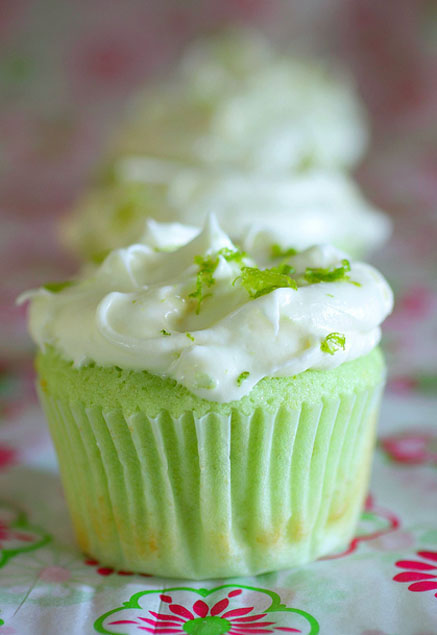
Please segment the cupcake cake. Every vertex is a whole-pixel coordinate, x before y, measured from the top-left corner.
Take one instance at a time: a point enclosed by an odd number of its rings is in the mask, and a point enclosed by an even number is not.
[[[387,217],[365,200],[354,181],[345,172],[314,169],[293,175],[261,178],[256,174],[185,167],[144,158],[120,160],[117,179],[110,185],[96,187],[86,192],[76,209],[74,216],[67,219],[63,227],[64,239],[81,258],[98,262],[113,248],[130,245],[143,232],[148,219],[168,223],[188,224],[200,231],[208,213],[214,212],[223,228],[240,248],[267,264],[278,247],[283,251],[292,247],[300,250],[317,243],[327,241],[357,257],[382,245],[390,235],[391,225]],[[170,247],[174,236],[169,236]]]
[[[39,348],[37,362],[39,391],[58,455],[61,474],[79,546],[83,552],[114,568],[166,576],[196,579],[253,574],[299,565],[345,546],[353,535],[366,492],[385,368],[379,347],[380,325],[392,308],[392,294],[383,277],[371,266],[350,260],[339,250],[326,244],[283,256],[275,267],[263,268],[237,248],[211,216],[202,232],[181,247],[167,253],[139,243],[114,251],[87,277],[35,290],[22,297],[30,300],[30,331]]]
[[[114,140],[111,150],[112,156],[143,155],[193,164],[219,165],[270,174],[293,171],[309,164],[326,167],[349,168],[357,164],[364,154],[368,139],[367,120],[352,80],[347,74],[332,63],[277,50],[256,31],[235,29],[192,43],[167,79],[150,87],[132,103],[124,124]]]
[[[81,199],[61,228],[63,242],[84,260],[99,260],[111,249],[127,245],[136,240],[143,230],[145,219],[191,224],[200,229],[208,213],[212,211],[235,242],[250,251],[252,247],[244,242],[250,225],[249,243],[266,238],[265,250],[273,243],[289,248],[292,236],[299,236],[298,250],[325,240],[359,257],[380,246],[391,232],[388,218],[367,202],[347,172],[361,158],[367,143],[367,126],[359,101],[350,80],[338,71],[319,61],[298,58],[275,51],[259,35],[245,31],[234,31],[192,44],[169,79],[153,86],[133,104],[126,121],[108,153],[108,169]]]

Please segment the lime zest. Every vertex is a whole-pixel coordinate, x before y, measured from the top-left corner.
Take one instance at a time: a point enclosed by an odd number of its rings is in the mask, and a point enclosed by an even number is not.
[[[99,265],[103,263],[103,262],[110,253],[111,249],[108,249],[110,248],[99,251],[98,251],[91,255],[91,262],[96,265]]]
[[[195,339],[191,333],[187,332],[186,333],[186,337],[192,341],[193,343],[195,340]]]
[[[241,263],[243,259],[247,256],[246,252],[242,251],[238,248],[233,249],[226,247],[222,247],[217,253],[218,256],[221,256],[228,262],[234,261],[238,263]]]
[[[196,314],[199,314],[201,306],[205,299],[211,295],[210,293],[205,293],[206,289],[211,287],[215,282],[214,275],[213,275],[218,265],[219,261],[218,255],[214,256],[208,256],[204,257],[199,255],[194,257],[194,262],[198,265],[199,269],[196,280],[196,290],[189,294],[189,298],[193,298],[197,301]]]
[[[282,247],[278,244],[271,244],[271,258],[274,259],[280,259],[278,258],[286,259],[297,254],[299,252],[295,248],[291,247],[285,248]]]
[[[328,354],[332,355],[340,349],[345,350],[346,339],[344,335],[340,333],[336,332],[332,332],[325,337],[322,341],[320,347],[321,351]]]
[[[219,258],[222,257],[228,262],[234,261],[240,264],[247,254],[239,249],[232,249],[227,247],[223,247],[214,254],[209,256],[204,257],[200,255],[195,256],[194,261],[199,267],[196,280],[196,289],[188,295],[197,301],[196,314],[199,314],[201,306],[205,299],[211,295],[210,293],[205,293],[206,289],[212,287],[215,282],[214,275],[219,263]]]
[[[171,333],[165,330],[166,329],[161,329],[161,332],[160,330],[161,335],[166,336],[171,336]]]
[[[234,286],[238,281],[245,288],[251,298],[254,299],[270,293],[279,288],[292,288],[298,290],[297,282],[290,276],[294,272],[294,268],[287,264],[283,264],[269,269],[260,269],[256,267],[242,267],[241,271],[241,275],[236,278],[233,282]]]
[[[299,172],[305,172],[309,170],[314,167],[315,163],[315,151],[310,150],[302,155],[295,169]]]
[[[250,375],[250,372],[248,371],[244,371],[237,377],[236,382],[238,386],[241,386],[242,382],[246,380]]]
[[[42,288],[52,293],[58,293],[62,291],[63,289],[68,288],[72,286],[77,282],[73,280],[65,280],[67,281],[49,282],[47,283],[42,286]]]
[[[349,260],[343,259],[339,267],[317,268],[306,267],[304,279],[311,284],[323,282],[345,281],[349,281],[349,276],[347,275],[351,269]]]

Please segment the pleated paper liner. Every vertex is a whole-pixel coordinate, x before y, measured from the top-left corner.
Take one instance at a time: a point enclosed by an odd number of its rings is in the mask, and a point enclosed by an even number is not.
[[[234,408],[227,414],[214,412],[197,417],[190,411],[174,419],[166,409],[154,418],[141,411],[126,416],[121,409],[108,410],[54,397],[47,390],[40,390],[40,398],[47,416],[58,456],[63,484],[80,548],[107,566],[162,576],[198,579],[258,574],[302,564],[344,547],[353,536],[367,489],[379,404],[383,385],[382,380],[376,385],[302,404],[299,409],[288,407],[285,401],[273,412],[257,406],[249,416]]]

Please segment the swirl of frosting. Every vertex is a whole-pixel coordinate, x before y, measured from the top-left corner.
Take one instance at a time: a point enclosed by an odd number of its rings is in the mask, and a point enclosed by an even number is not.
[[[308,369],[328,369],[368,353],[380,340],[380,324],[392,309],[392,293],[385,279],[371,266],[358,262],[349,263],[342,252],[331,246],[315,246],[282,260],[272,269],[258,269],[255,262],[236,249],[211,215],[201,233],[175,251],[164,253],[144,244],[134,244],[127,248],[113,251],[93,273],[60,290],[49,287],[26,293],[21,300],[31,298],[30,331],[38,346],[52,345],[67,359],[79,367],[92,361],[102,366],[114,365],[127,369],[145,370],[160,376],[173,378],[199,397],[220,402],[236,400],[247,394],[260,379],[267,376],[293,376]]]

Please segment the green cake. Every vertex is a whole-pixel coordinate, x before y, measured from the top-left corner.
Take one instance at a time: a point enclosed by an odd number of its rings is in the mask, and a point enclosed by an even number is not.
[[[173,577],[204,578],[255,574],[307,562],[346,545],[352,537],[367,488],[380,397],[384,379],[384,365],[379,348],[371,353],[331,371],[307,371],[294,378],[265,378],[241,401],[224,404],[200,399],[170,379],[162,379],[146,372],[94,367],[75,369],[52,350],[38,356],[40,394],[59,458],[64,486],[80,548],[111,567]]]

